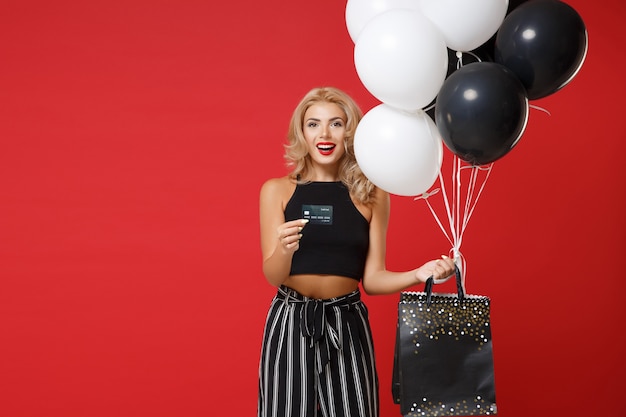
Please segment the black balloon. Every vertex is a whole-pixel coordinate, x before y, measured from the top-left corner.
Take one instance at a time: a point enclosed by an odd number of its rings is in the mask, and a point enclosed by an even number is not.
[[[494,52],[495,62],[502,64],[513,71],[526,88],[529,99],[538,99],[554,93],[570,82],[582,65],[587,52],[587,32],[583,20],[572,7],[558,0],[531,0],[521,4],[505,17],[497,33]]]
[[[448,48],[447,50],[448,56],[448,67],[446,77],[447,78],[460,67],[470,63],[486,61],[493,61],[493,57],[485,54],[483,50],[476,50],[469,52],[457,52]],[[435,109],[436,97],[429,105],[424,108],[427,114],[435,121]]]
[[[528,101],[525,89],[517,77],[506,67],[494,62],[476,62],[464,66],[452,73],[444,82],[436,100],[435,119],[445,145],[458,157],[474,165],[484,165],[498,160],[510,151],[520,139],[525,129],[528,118]]]
[[[494,56],[496,33],[488,40],[483,44],[471,51],[462,52],[461,58],[457,57],[458,52],[448,48],[448,68],[446,78],[450,76],[453,72],[457,70],[460,65],[465,65],[474,62],[495,62]],[[508,15],[513,10],[522,4],[530,0],[509,0],[506,14]],[[426,113],[434,120],[434,109],[435,99],[429,105],[425,107]]]
[[[529,0],[509,0],[509,2],[507,10],[507,15],[513,10],[520,6],[522,4],[527,2]]]
[[[471,52],[481,57],[481,61],[495,61],[494,56],[495,44],[497,32],[492,37],[483,44]],[[509,14],[516,8],[529,0],[510,0],[508,4],[507,11],[505,17]]]

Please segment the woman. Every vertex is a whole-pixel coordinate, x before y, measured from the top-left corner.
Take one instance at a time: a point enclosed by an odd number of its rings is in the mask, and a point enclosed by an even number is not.
[[[268,282],[279,288],[267,315],[259,371],[258,416],[341,416],[377,417],[379,412],[377,374],[367,310],[360,298],[359,282],[366,294],[392,294],[424,282],[432,275],[437,279],[450,275],[454,269],[453,261],[445,256],[407,272],[392,272],[385,269],[385,246],[389,212],[389,195],[372,184],[359,169],[353,151],[354,132],[363,114],[347,93],[327,87],[310,90],[296,108],[290,123],[286,158],[292,170],[288,176],[268,180],[262,187],[260,195],[260,216],[263,271]]]

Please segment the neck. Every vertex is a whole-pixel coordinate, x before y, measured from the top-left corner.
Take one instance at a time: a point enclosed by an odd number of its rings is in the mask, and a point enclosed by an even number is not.
[[[329,171],[320,169],[316,169],[311,172],[312,173],[310,180],[320,182],[334,182],[339,181],[339,176],[337,171]]]

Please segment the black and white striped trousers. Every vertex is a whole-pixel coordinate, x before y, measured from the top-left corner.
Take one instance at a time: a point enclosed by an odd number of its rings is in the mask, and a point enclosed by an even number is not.
[[[375,359],[367,308],[361,299],[359,290],[341,297],[324,300],[310,299],[284,286],[279,289],[270,306],[264,332],[259,371],[258,417],[379,417],[378,380],[375,365]]]

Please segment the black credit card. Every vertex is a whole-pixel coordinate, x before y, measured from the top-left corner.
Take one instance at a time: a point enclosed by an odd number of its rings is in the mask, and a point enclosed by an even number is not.
[[[332,225],[333,219],[333,205],[302,205],[302,217],[309,220],[309,224]]]

